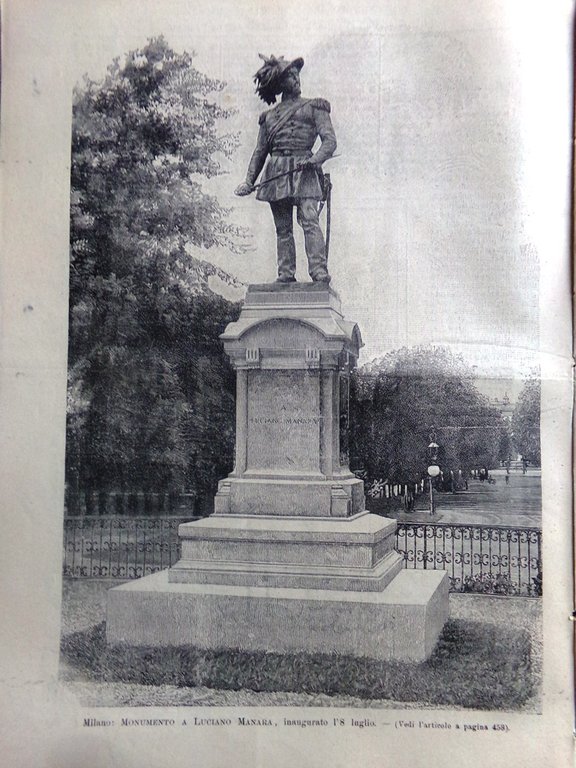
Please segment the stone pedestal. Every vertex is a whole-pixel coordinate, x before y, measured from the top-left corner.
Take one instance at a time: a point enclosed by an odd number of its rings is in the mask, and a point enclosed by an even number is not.
[[[323,284],[250,285],[239,320],[229,325],[221,338],[237,372],[236,462],[232,473],[220,482],[212,517],[180,526],[181,560],[170,570],[109,591],[107,630],[108,641],[147,645],[192,645],[292,652],[338,652],[388,659],[421,661],[430,655],[448,614],[448,581],[443,571],[406,571],[394,545],[396,522],[365,512],[363,483],[348,470],[348,381],[362,342],[357,326],[343,319],[337,293]]]
[[[222,336],[226,350],[237,372],[237,410],[235,467],[233,473],[221,482],[215,501],[215,515],[230,514],[301,517],[346,518],[364,511],[363,484],[349,471],[347,439],[349,375],[357,360],[361,339],[357,325],[343,320],[338,294],[323,284],[294,284],[250,285],[239,321],[229,325]]]

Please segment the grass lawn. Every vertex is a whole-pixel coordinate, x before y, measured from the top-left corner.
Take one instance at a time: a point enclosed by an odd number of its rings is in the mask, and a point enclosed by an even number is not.
[[[190,647],[155,649],[106,646],[104,630],[106,590],[115,584],[108,581],[65,581],[62,648],[62,679],[86,705],[271,705],[436,707],[538,711],[540,664],[540,599],[451,595],[451,617],[430,660],[422,664],[384,662],[337,655],[281,654],[222,650],[206,651]]]

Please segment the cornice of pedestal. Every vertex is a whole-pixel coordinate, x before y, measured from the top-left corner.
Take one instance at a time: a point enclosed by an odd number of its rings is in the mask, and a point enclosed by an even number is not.
[[[229,324],[221,335],[226,351],[238,367],[263,367],[264,360],[274,358],[278,364],[270,367],[304,367],[309,364],[318,367],[332,367],[339,364],[332,357],[345,352],[357,359],[362,342],[358,325],[342,317],[338,294],[328,286],[316,283],[293,283],[285,285],[279,284],[250,286],[238,321]],[[250,359],[248,350],[256,348],[262,350],[261,361]],[[307,352],[310,348],[320,350],[315,359],[310,359]],[[285,364],[280,366],[281,358],[285,359]],[[245,354],[246,363],[240,361]]]
[[[238,321],[229,324],[220,336],[223,341],[239,340],[256,327],[276,321],[282,321],[305,325],[317,331],[327,340],[338,340],[355,343],[359,349],[363,345],[360,332],[356,323],[346,320],[340,316],[327,314],[323,316],[315,316],[305,315],[300,312],[289,311],[283,312],[267,309],[250,314],[242,312]]]
[[[348,371],[355,367],[357,358],[341,344],[334,344],[332,348],[322,349],[311,347],[300,349],[289,349],[249,347],[239,345],[225,344],[225,348],[235,370],[333,370]]]

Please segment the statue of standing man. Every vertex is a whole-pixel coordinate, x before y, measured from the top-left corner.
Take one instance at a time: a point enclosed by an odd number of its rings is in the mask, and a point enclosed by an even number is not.
[[[302,57],[289,61],[272,56],[267,58],[259,54],[265,62],[254,77],[259,97],[268,104],[275,104],[277,95],[281,94],[281,101],[277,106],[262,113],[259,119],[260,128],[256,146],[249,164],[245,182],[236,187],[235,194],[242,196],[250,194],[254,190],[256,181],[266,162],[256,196],[258,200],[269,202],[276,226],[278,274],[277,282],[284,283],[295,282],[296,254],[293,232],[293,208],[297,207],[297,220],[303,230],[309,273],[313,281],[329,283],[331,279],[327,269],[326,245],[319,223],[319,203],[324,198],[322,163],[332,156],[336,148],[336,140],[330,117],[330,103],[322,98],[306,99],[301,96],[299,73],[304,64]],[[314,154],[313,148],[318,136],[322,142]]]

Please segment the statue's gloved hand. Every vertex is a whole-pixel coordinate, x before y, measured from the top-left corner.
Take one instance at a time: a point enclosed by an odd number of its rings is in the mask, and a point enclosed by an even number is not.
[[[246,183],[248,182],[242,182],[234,191],[235,196],[246,196],[252,193],[254,189],[253,185]]]

